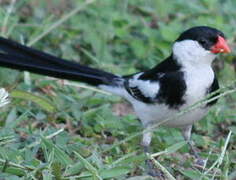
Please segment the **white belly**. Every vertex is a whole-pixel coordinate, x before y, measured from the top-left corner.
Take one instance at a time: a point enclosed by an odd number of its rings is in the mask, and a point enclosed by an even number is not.
[[[134,109],[137,115],[145,127],[149,125],[156,124],[158,124],[173,127],[178,127],[190,125],[194,123],[196,121],[201,120],[206,114],[208,109],[198,108],[192,111],[185,113],[180,116],[179,115],[180,111],[188,107],[187,105],[185,106],[180,110],[171,110],[165,105],[147,105],[143,103],[137,103],[133,104]]]

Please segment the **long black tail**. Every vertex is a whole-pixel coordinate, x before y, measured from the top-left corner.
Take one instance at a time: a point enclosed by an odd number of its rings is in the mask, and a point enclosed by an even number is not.
[[[14,41],[0,37],[0,66],[14,69],[27,71],[35,73],[54,77],[58,78],[71,80],[84,82],[95,86],[103,84],[106,85],[113,85],[118,78],[119,80],[119,76],[100,70],[81,65],[77,63],[59,58],[54,56],[20,44]]]

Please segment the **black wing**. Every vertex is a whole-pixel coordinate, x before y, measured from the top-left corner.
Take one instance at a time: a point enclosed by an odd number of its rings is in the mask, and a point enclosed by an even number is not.
[[[208,89],[207,94],[209,94],[213,92],[218,90],[219,88],[218,80],[217,79],[215,75],[214,80],[210,88]],[[218,98],[212,101],[207,103],[207,106],[211,106],[215,104],[218,100]],[[214,97],[220,94],[220,92],[218,92],[214,94],[209,97],[209,99]]]
[[[144,81],[142,78],[144,75],[140,73],[140,75],[136,74],[136,75],[127,79],[126,78],[125,87],[129,94],[135,99],[145,103],[153,104],[157,103],[164,104],[168,105],[171,108],[177,108],[184,103],[184,97],[183,99],[186,89],[186,85],[184,80],[184,76],[182,72],[178,71],[179,72],[157,73],[153,74],[153,79],[149,80],[145,79]]]

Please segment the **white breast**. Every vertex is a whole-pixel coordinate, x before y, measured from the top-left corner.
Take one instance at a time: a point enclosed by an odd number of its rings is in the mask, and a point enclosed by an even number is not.
[[[191,105],[202,99],[203,99],[206,94],[207,91],[210,87],[213,82],[214,78],[214,73],[211,67],[209,66],[204,66],[200,67],[188,67],[184,69],[184,77],[186,84],[186,94],[184,99],[185,99],[187,105]]]

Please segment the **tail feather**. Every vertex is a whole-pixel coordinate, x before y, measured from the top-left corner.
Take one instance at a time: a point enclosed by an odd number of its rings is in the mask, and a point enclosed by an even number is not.
[[[0,49],[3,51],[0,55],[0,66],[2,66],[19,70],[24,70],[39,74],[70,80],[81,81],[95,86],[104,84],[105,85],[115,85],[115,83],[120,77],[110,73],[100,70],[81,65],[77,63],[59,58],[54,56],[20,44],[14,41],[0,37]]]

